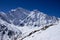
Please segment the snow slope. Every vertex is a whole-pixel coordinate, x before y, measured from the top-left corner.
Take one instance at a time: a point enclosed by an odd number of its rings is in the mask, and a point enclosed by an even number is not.
[[[36,33],[35,33],[32,35],[22,40],[60,40],[60,21],[59,24],[52,26],[49,27],[49,28],[44,31],[40,32],[40,31]]]
[[[57,17],[54,16],[49,16],[47,14],[44,14],[44,13],[37,10],[30,11],[22,8],[13,9],[10,11],[8,13],[0,12],[0,40],[35,40],[36,39],[36,40],[40,40],[41,39],[41,40],[44,40],[45,37],[44,36],[47,35],[48,38],[50,38],[50,36],[48,36],[52,34],[52,32],[55,32],[55,31],[52,31],[52,30],[59,30],[58,27],[55,27],[58,26],[60,24],[56,25],[59,22],[59,19]],[[49,34],[51,30],[51,34]],[[46,31],[45,29],[48,28]],[[50,27],[49,29],[48,27]],[[56,26],[53,25],[56,25]],[[47,38],[46,39],[48,40]],[[47,27],[46,26],[47,26]],[[46,28],[45,27],[46,27]],[[57,29],[56,28],[57,28]],[[43,29],[43,30],[42,30]],[[52,36],[53,37],[53,36]],[[56,37],[57,38],[57,37]]]
[[[20,30],[15,27],[15,25],[11,24],[8,23],[1,19],[0,20],[0,40],[13,40],[17,39],[18,35],[21,35],[22,33]]]

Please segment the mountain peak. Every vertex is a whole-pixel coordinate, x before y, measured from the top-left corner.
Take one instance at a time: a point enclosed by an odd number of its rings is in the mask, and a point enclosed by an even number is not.
[[[30,10],[25,10],[27,9],[20,7],[18,7],[14,9],[11,9],[11,11],[28,11]]]
[[[55,21],[54,22],[56,21],[56,18],[51,16],[49,16],[47,14],[45,14],[43,12],[41,12],[39,10],[36,9],[37,10],[30,11],[20,7],[18,7],[19,8],[13,9],[8,14],[6,14],[6,17],[1,17],[6,20],[9,21],[9,22],[12,21],[13,24],[15,24],[15,25],[20,25],[20,24],[23,21],[25,23],[26,20],[27,23],[26,24],[28,25],[28,22],[30,24],[30,22],[33,22],[33,23],[31,23],[31,24],[37,24],[38,25],[39,24],[39,25],[43,25],[44,24],[44,25],[48,23],[52,23],[55,18]],[[5,14],[4,12],[3,14]],[[38,22],[38,20],[40,21]],[[7,19],[8,19],[8,20]],[[40,24],[39,24],[40,23]]]

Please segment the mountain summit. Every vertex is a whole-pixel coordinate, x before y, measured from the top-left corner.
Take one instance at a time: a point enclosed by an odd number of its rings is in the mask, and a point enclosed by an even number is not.
[[[30,11],[22,8],[24,8],[18,7],[19,8],[13,9],[12,10],[6,13],[3,12],[0,12],[0,40],[17,40],[17,38],[19,38],[22,37],[23,38],[25,36],[26,37],[26,34],[28,37],[29,35],[27,35],[27,34],[29,34],[29,33],[31,34],[37,31],[32,32],[33,30],[35,30],[35,29],[39,29],[39,28],[41,29],[41,28],[44,29],[45,26],[47,26],[48,27],[48,25],[53,25],[59,22],[60,19],[54,16],[49,16],[47,14],[44,14],[44,13],[37,10]],[[39,30],[36,30],[39,31]],[[31,33],[30,32],[31,32]]]
[[[57,20],[59,19],[54,16],[49,16],[46,14],[44,14],[44,13],[37,10],[30,11],[22,8],[21,7],[17,7],[19,8],[13,9],[7,13],[1,12],[0,13],[0,18],[9,23],[11,23],[15,25],[19,25],[20,27],[20,24],[29,25],[33,25],[34,23],[35,26],[39,26],[51,23],[56,23],[54,22],[59,21]]]

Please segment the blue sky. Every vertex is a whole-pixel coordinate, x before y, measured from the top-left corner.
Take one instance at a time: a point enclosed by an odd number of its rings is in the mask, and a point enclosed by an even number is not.
[[[60,17],[60,0],[0,0],[0,11],[2,11],[6,12],[10,10],[15,8],[20,7],[24,8],[28,10],[38,9],[38,10],[43,12],[49,15],[53,16]]]

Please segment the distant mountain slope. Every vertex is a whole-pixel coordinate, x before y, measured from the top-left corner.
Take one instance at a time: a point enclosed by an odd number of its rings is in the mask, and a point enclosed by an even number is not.
[[[31,26],[36,26],[41,27],[39,26],[46,25],[52,23],[54,23],[58,21],[58,20],[59,19],[54,16],[49,16],[46,14],[44,14],[44,13],[37,10],[30,11],[22,8],[15,8],[17,9],[13,9],[7,13],[1,12],[0,13],[0,18],[7,22],[11,24],[22,26],[22,25]]]
[[[35,11],[30,11],[32,12],[28,15],[29,16],[25,18],[22,22],[23,23],[25,23],[25,25],[30,26],[34,26],[34,27],[38,26],[38,27],[50,24],[54,24],[56,22],[60,20],[54,16],[49,16],[46,14],[44,14],[44,13],[37,10],[33,10]]]

